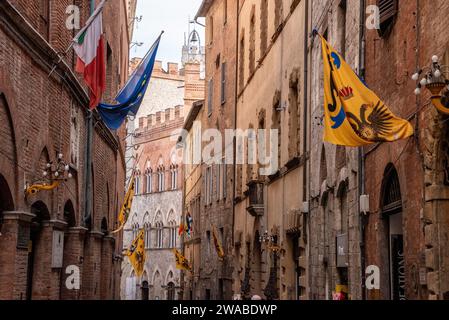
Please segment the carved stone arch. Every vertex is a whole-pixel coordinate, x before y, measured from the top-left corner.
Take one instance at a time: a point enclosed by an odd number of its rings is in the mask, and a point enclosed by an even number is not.
[[[156,278],[159,277],[161,277],[161,273],[159,269],[160,268],[156,266],[156,267],[153,272],[151,279],[151,284],[154,286]]]
[[[163,223],[163,215],[161,210],[159,209],[157,209],[155,214],[153,218],[153,223],[151,224],[156,225],[158,223]]]
[[[164,284],[167,285],[168,285],[169,282],[175,282],[175,278],[174,280],[175,274],[173,270],[173,266],[171,264],[168,268],[165,278]]]
[[[176,221],[177,219],[176,218],[175,211],[172,207],[168,212],[167,216],[166,221],[167,224],[171,223],[173,221],[177,222]]]
[[[340,180],[337,187],[337,192],[336,194],[338,198],[341,198],[346,192],[347,194],[349,184],[347,179],[342,179],[344,180]]]

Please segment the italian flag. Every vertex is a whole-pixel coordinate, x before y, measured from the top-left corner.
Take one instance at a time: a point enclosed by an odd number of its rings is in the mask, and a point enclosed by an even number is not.
[[[106,83],[106,74],[105,59],[102,17],[102,11],[105,1],[102,1],[93,14],[89,19],[84,27],[73,40],[73,47],[78,57],[75,71],[82,74],[89,89],[90,103],[89,107],[92,109],[96,108],[101,101],[102,95],[105,89]]]

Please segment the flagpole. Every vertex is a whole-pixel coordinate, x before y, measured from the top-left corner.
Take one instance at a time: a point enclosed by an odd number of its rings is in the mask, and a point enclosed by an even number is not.
[[[59,60],[56,62],[48,75],[48,77],[50,77],[56,69],[61,62],[62,62],[64,56],[65,57],[67,55],[71,48],[72,49],[74,44],[73,40],[70,45],[67,49],[63,54],[59,56]]]
[[[91,15],[88,20],[86,24],[77,34],[74,39],[72,39],[71,43],[65,52],[60,56],[59,55],[59,59],[53,67],[50,72],[48,76],[49,77],[53,74],[57,67],[72,48],[73,48],[75,39],[77,38],[79,34],[85,31],[92,23],[94,19],[93,18],[97,16],[100,13],[104,6],[107,0],[103,0],[97,9],[95,9],[95,1],[91,0],[90,13]]]

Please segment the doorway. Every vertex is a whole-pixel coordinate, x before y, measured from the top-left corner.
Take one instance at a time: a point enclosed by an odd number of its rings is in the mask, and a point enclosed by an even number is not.
[[[405,285],[405,264],[403,228],[402,199],[398,174],[394,166],[391,165],[385,170],[382,194],[382,213],[384,220],[384,225],[386,230],[387,240],[389,280],[389,295],[391,300],[406,300]]]
[[[30,239],[28,245],[28,255],[27,278],[27,283],[26,300],[33,300],[33,288],[35,285],[36,281],[39,277],[37,270],[42,263],[41,259],[44,259],[37,252],[43,244],[41,243],[42,227],[42,222],[50,220],[50,215],[47,206],[41,201],[39,201],[34,203],[31,207],[31,213],[35,215],[31,223],[30,234]]]

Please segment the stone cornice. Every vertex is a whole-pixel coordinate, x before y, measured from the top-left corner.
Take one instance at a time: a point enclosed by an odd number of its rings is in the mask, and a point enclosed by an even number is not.
[[[31,213],[19,211],[6,211],[2,213],[3,217],[3,220],[16,220],[26,222],[30,222],[33,221],[31,220],[37,216]]]

